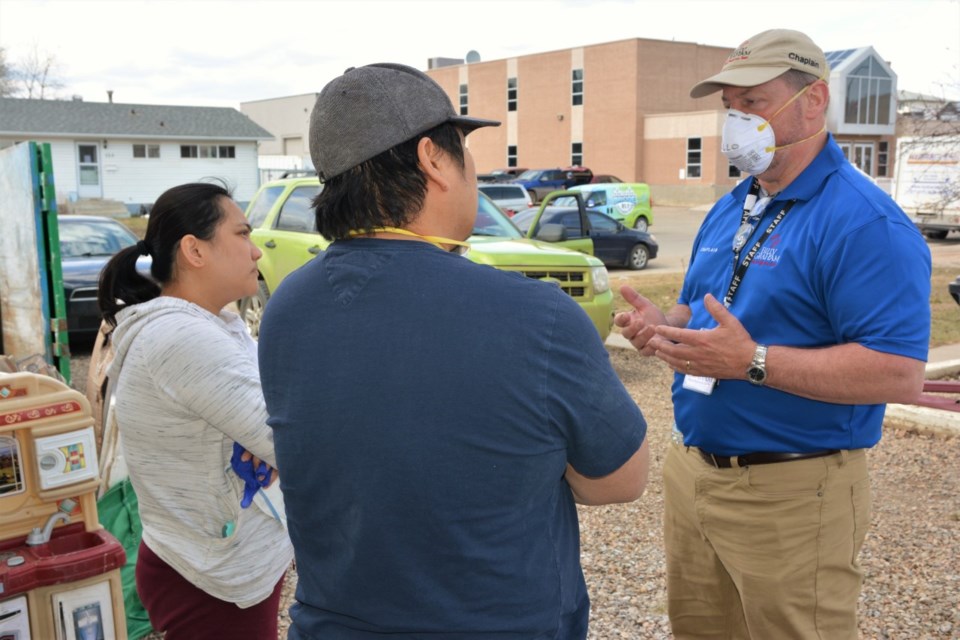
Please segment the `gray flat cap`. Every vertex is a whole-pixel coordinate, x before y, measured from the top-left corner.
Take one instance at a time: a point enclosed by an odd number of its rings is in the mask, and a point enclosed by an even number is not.
[[[501,122],[458,115],[446,93],[434,80],[421,71],[404,65],[389,63],[377,63],[357,68],[350,68],[323,88],[312,110],[309,137],[311,158],[321,180],[330,179],[430,129],[446,122],[455,124],[467,133],[479,127],[498,126]]]

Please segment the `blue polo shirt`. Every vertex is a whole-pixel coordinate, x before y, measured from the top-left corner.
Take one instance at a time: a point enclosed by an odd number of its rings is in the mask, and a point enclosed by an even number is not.
[[[895,202],[847,161],[831,135],[814,162],[770,203],[742,253],[741,260],[788,201],[797,200],[754,257],[729,308],[759,344],[818,348],[853,342],[876,351],[926,360],[929,342],[931,261],[929,251],[920,233]],[[738,380],[722,380],[710,396],[681,388],[683,375],[676,375],[673,388],[676,421],[686,443],[723,456],[759,451],[792,452],[870,447],[879,441],[885,405],[857,405],[822,402]],[[702,302],[708,292],[723,301],[734,272],[732,239],[740,224],[745,199],[752,180],[747,179],[719,201],[708,214],[694,242],[690,266],[678,301],[692,309],[688,329],[712,328],[717,325]]]

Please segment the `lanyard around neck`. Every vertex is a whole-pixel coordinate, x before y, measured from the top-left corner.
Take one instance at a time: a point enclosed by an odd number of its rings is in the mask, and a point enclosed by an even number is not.
[[[747,253],[741,262],[741,251],[734,251],[734,271],[726,294],[723,299],[724,305],[728,308],[732,305],[734,297],[752,261],[759,250],[783,219],[795,203],[795,199],[787,202],[771,222],[765,231]],[[755,204],[760,191],[759,182],[755,179],[746,199],[741,220],[741,226],[746,223]]]

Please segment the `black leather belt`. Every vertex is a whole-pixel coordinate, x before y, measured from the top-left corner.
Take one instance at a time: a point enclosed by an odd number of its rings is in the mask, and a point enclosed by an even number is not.
[[[720,456],[697,449],[697,450],[706,463],[717,468],[733,468],[733,460],[737,461],[738,466],[743,467],[801,460],[823,457],[839,453],[839,450],[830,450],[802,453],[768,453],[762,452],[745,454],[731,457]]]

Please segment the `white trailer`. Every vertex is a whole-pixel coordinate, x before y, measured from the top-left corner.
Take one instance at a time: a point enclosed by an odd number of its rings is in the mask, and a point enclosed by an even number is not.
[[[944,136],[904,137],[899,140],[894,184],[893,197],[923,233],[929,238],[944,239],[950,231],[960,231],[960,136]]]

